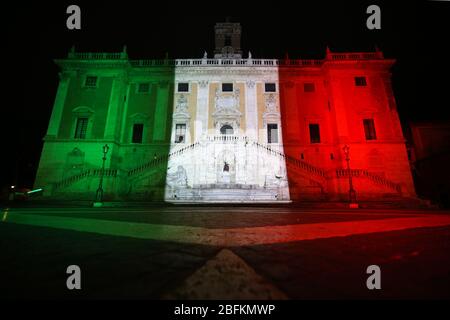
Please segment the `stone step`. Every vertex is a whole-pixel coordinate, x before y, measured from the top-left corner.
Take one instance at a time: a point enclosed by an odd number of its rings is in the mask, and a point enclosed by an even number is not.
[[[277,190],[261,189],[245,189],[237,188],[233,189],[229,188],[201,189],[191,188],[193,189],[186,189],[178,190],[176,194],[176,198],[171,199],[176,202],[183,201],[193,202],[197,201],[208,202],[253,202],[257,201],[278,202],[280,201],[277,196]]]
[[[255,184],[235,184],[237,183],[223,184],[218,183],[216,184],[204,184],[194,185],[193,188],[198,189],[206,190],[207,189],[254,189],[258,189],[262,188],[259,185]]]

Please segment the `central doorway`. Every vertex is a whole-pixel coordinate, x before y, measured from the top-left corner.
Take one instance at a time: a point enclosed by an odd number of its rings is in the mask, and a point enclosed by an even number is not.
[[[223,125],[220,129],[220,133],[223,135],[233,135],[234,133],[233,127],[227,124],[225,125]]]

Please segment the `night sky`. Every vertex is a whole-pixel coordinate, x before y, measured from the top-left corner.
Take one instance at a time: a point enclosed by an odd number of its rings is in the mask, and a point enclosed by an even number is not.
[[[130,59],[160,59],[168,52],[169,58],[201,58],[205,49],[212,57],[214,46],[214,23],[225,21],[226,16],[242,24],[242,48],[246,58],[249,50],[254,58],[282,58],[288,53],[290,58],[324,58],[326,45],[333,51],[372,51],[377,44],[387,58],[397,58],[397,63],[393,69],[393,85],[402,122],[449,119],[450,102],[447,96],[450,86],[448,75],[450,60],[448,47],[450,42],[450,2],[424,1],[420,2],[406,1],[331,1],[327,2],[309,1],[208,1],[185,1],[182,6],[173,1],[130,1],[49,2],[41,1],[28,4],[22,1],[2,5],[3,70],[4,96],[1,112],[2,159],[4,163],[0,173],[0,186],[4,187],[12,184],[28,187],[32,186],[58,83],[58,70],[52,60],[56,58],[64,58],[72,45],[79,51],[120,51],[126,43]],[[83,29],[75,31],[66,29],[66,7],[74,3],[81,7]],[[379,4],[382,14],[382,29],[374,31],[366,29],[366,7],[371,4]]]

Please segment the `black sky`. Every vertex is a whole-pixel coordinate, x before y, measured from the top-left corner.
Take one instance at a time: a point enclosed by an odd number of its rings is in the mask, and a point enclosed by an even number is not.
[[[214,43],[213,25],[227,16],[243,25],[242,46],[245,57],[250,49],[254,58],[279,58],[288,53],[290,58],[323,58],[327,44],[334,51],[372,51],[377,44],[387,57],[398,59],[393,71],[393,83],[401,119],[404,124],[411,120],[448,119],[450,104],[447,97],[449,83],[446,72],[450,69],[448,57],[450,2],[376,1],[291,1],[287,2],[267,1],[221,1],[217,2],[187,1],[182,5],[175,2],[131,1],[108,1],[14,2],[2,6],[3,57],[5,90],[1,113],[2,125],[2,143],[6,162],[0,176],[1,186],[13,184],[30,186],[33,181],[58,82],[57,69],[52,59],[65,57],[72,44],[80,51],[121,51],[123,44],[127,45],[130,58],[163,58],[167,52],[171,58],[199,58],[205,50],[211,55]],[[71,31],[66,28],[66,7],[71,4],[80,5],[82,13],[82,31]],[[366,7],[371,4],[379,4],[382,12],[382,29],[375,31],[366,29]]]

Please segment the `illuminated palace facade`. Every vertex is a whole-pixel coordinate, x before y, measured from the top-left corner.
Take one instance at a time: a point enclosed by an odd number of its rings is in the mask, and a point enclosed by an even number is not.
[[[102,178],[105,200],[162,200],[172,202],[279,202],[310,200],[331,201],[348,199],[350,177],[358,199],[414,198],[415,194],[403,135],[392,90],[390,69],[395,60],[384,58],[382,52],[350,53],[333,53],[328,48],[324,60],[254,59],[249,52],[244,59],[240,47],[241,28],[239,23],[216,23],[214,56],[196,59],[130,60],[125,49],[118,53],[80,53],[72,49],[67,58],[55,61],[61,70],[59,84],[34,186],[44,189],[44,198],[94,200],[99,183]],[[103,147],[106,143],[109,147],[102,170]],[[348,162],[344,146],[349,146]]]

